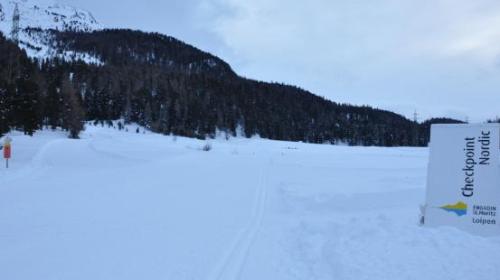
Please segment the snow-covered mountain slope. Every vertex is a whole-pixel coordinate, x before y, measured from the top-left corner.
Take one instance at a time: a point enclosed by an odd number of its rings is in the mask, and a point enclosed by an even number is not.
[[[16,3],[19,8],[21,19],[20,24],[22,28],[39,28],[44,29],[67,30],[90,31],[100,29],[99,24],[90,12],[85,11],[69,6],[57,4],[53,1],[35,0],[0,0],[1,9],[0,16],[0,29],[6,34],[10,33],[12,25],[12,17]]]
[[[101,25],[97,21],[90,12],[79,9],[69,6],[58,4],[50,0],[0,0],[0,30],[5,36],[9,37],[11,33],[13,24],[12,20],[16,4],[17,4],[20,15],[20,21],[19,46],[25,50],[30,57],[42,59],[56,56],[68,60],[81,59],[93,63],[98,63],[99,60],[84,54],[66,53],[58,51],[51,46],[51,36],[42,30],[78,31],[89,32],[101,29]]]

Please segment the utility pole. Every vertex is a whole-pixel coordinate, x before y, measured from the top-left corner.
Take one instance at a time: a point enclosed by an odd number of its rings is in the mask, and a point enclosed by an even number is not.
[[[419,146],[419,132],[418,115],[417,110],[414,111],[413,120],[413,129],[414,127],[413,136],[413,142],[414,146]]]
[[[19,43],[20,21],[20,14],[18,4],[16,3],[12,19],[12,28],[10,36],[11,41],[18,45]],[[14,75],[14,63],[18,64],[17,63],[17,54],[16,50],[15,50],[10,47],[8,47],[9,56],[7,68],[8,70],[8,82],[11,83],[15,80]]]
[[[19,43],[20,21],[20,14],[18,4],[16,3],[12,19],[12,23],[11,38],[12,41],[17,44]]]

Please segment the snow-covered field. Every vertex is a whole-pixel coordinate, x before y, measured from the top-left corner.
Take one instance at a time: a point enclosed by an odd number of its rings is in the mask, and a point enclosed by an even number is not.
[[[150,279],[207,279],[273,279],[437,279],[498,279],[500,272],[500,239],[474,236],[452,228],[431,229],[418,226],[419,205],[424,201],[427,149],[411,148],[369,148],[303,144],[254,139],[212,140],[212,151],[202,151],[205,141],[140,133],[120,131],[89,125],[81,140],[69,140],[60,132],[41,131],[32,138],[13,133],[13,156],[10,169],[0,168],[0,279],[11,280],[69,279],[73,280]]]

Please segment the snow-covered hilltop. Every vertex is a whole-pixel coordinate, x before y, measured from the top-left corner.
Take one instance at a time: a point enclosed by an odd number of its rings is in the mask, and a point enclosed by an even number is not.
[[[89,32],[101,29],[101,25],[97,21],[90,12],[69,6],[58,4],[51,0],[0,0],[0,30],[5,36],[9,37],[12,29],[12,20],[16,4],[18,5],[20,16],[20,21],[19,46],[27,51],[28,56],[42,59],[48,57],[58,56],[67,59],[73,59],[77,58],[87,60],[95,60],[94,58],[90,58],[83,54],[62,54],[51,48],[49,34],[45,32],[34,32],[29,30],[38,29],[42,30],[75,31]]]
[[[20,24],[22,29],[29,28],[38,28],[45,29],[66,30],[89,31],[100,29],[99,24],[90,12],[64,5],[57,4],[53,1],[39,0],[0,0],[0,30],[5,34],[9,34],[12,26],[12,17],[16,3],[18,5],[21,18]]]

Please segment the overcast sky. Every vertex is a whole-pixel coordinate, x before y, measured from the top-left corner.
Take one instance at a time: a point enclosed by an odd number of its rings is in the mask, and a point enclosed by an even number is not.
[[[261,80],[282,82],[297,85],[334,101],[368,105],[395,111],[411,118],[416,109],[420,119],[443,116],[480,121],[500,115],[500,1],[496,0],[317,0],[131,0],[58,0],[64,3],[89,10],[105,27],[124,27],[164,33],[173,36],[214,54],[229,62],[240,75]]]

